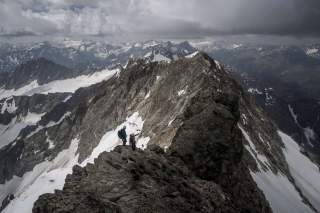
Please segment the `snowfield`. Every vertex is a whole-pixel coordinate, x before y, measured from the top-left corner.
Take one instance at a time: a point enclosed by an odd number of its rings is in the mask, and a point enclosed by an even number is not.
[[[309,213],[314,212],[309,206],[304,203],[303,199],[295,187],[283,173],[274,174],[271,170],[267,170],[262,167],[263,165],[269,167],[268,159],[263,155],[259,153],[249,135],[244,128],[239,125],[239,127],[245,139],[249,145],[245,145],[245,147],[256,161],[260,172],[254,172],[250,171],[251,175],[258,186],[263,192],[269,202],[272,209],[275,213]],[[315,165],[299,151],[299,146],[293,140],[289,140],[290,137],[279,131],[279,134],[283,141],[286,147],[284,151],[285,156],[290,168],[290,171],[298,186],[302,191],[303,195],[307,197],[314,206],[316,207],[315,203],[310,200],[314,199],[319,205],[320,199],[313,195],[320,194],[318,189],[311,190],[312,186],[319,186],[320,175],[319,171],[315,171]],[[302,187],[306,186],[308,183],[311,188],[303,189]],[[296,160],[300,161],[300,158],[306,160],[297,164]],[[303,174],[307,175],[304,178],[298,176]],[[309,178],[309,172],[311,172],[311,178]],[[312,181],[310,183],[306,180]],[[296,172],[298,175],[293,174]],[[300,181],[303,184],[299,184]],[[312,196],[308,196],[309,193]],[[298,170],[294,171],[294,169]]]
[[[296,184],[302,192],[308,199],[315,208],[320,212],[320,173],[319,169],[315,164],[311,162],[309,158],[308,158],[300,152],[300,147],[291,137],[280,131],[278,133],[282,140],[285,145],[284,153],[289,166],[290,171],[294,179]]]
[[[0,202],[9,194],[15,194],[15,199],[11,201],[9,205],[5,208],[4,213],[20,213],[23,208],[23,213],[31,213],[33,205],[40,195],[47,193],[52,193],[57,189],[62,189],[64,185],[66,176],[72,173],[73,166],[78,165],[84,167],[89,163],[93,163],[95,158],[97,158],[103,151],[111,151],[117,146],[122,144],[121,140],[118,138],[117,133],[123,126],[127,126],[126,130],[128,137],[132,133],[137,133],[142,130],[144,121],[143,121],[138,112],[135,112],[132,116],[128,117],[126,121],[113,130],[106,132],[95,149],[93,151],[90,156],[81,163],[78,162],[78,155],[77,150],[80,139],[76,138],[72,140],[69,148],[60,152],[54,160],[50,161],[45,161],[35,166],[33,170],[24,174],[22,178],[16,176],[2,185],[0,185]],[[137,148],[145,149],[150,139],[151,138],[147,137],[146,138],[137,136]]]
[[[320,51],[316,48],[310,48],[306,50],[306,54],[308,55],[312,55],[317,53]]]
[[[23,129],[29,125],[32,125],[37,123],[41,118],[44,114],[39,114],[27,112],[29,113],[26,116],[22,117],[17,117],[13,118],[11,122],[7,125],[4,125],[0,124],[0,149],[16,139],[20,133],[22,129]]]
[[[65,177],[72,172],[72,167],[77,164],[78,160],[78,156],[77,151],[79,139],[74,139],[68,149],[61,151],[55,159],[51,161],[45,161],[35,166],[33,170],[24,174],[22,178],[16,176],[8,182],[7,181],[4,185],[0,185],[0,200],[3,200],[7,194],[14,194],[15,199],[11,201],[9,205],[4,209],[3,213],[20,213],[22,209],[24,213],[31,213],[34,202],[38,199],[39,196],[45,193],[53,193],[55,189],[62,189],[65,181]]]
[[[118,69],[110,70],[106,69],[99,72],[95,72],[94,74],[88,75],[83,75],[73,78],[53,81],[43,85],[39,85],[37,81],[33,81],[27,85],[18,89],[14,89],[10,90],[0,89],[0,99],[12,96],[23,96],[21,95],[31,96],[34,94],[63,93],[64,92],[74,93],[78,89],[83,87],[87,87],[92,85],[109,79],[113,76],[119,71]]]
[[[263,192],[266,197],[274,213],[315,213],[307,205],[303,203],[303,201],[301,197],[293,185],[288,179],[287,177],[281,174],[275,174],[270,171],[265,172],[261,172],[257,173],[251,172],[252,177],[259,187]]]
[[[170,63],[171,61],[171,59],[166,57],[167,56],[163,56],[162,54],[155,54],[153,60],[153,62],[163,62]]]

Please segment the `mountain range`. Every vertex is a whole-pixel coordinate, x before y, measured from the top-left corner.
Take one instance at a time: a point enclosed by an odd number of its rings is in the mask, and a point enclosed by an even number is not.
[[[18,63],[11,65],[5,61],[2,66],[0,97],[0,199],[2,212],[61,212],[298,212],[320,212],[318,152],[318,133],[315,126],[307,130],[308,122],[315,117],[307,114],[306,106],[314,111],[315,102],[299,101],[302,96],[306,100],[318,100],[311,90],[305,86],[294,87],[290,84],[300,84],[289,78],[284,84],[281,75],[269,74],[261,69],[249,72],[246,67],[237,66],[240,55],[239,51],[243,48],[242,57],[251,52],[250,47],[238,46],[218,48],[211,45],[193,47],[188,43],[159,42],[153,41],[115,46],[104,44],[68,41],[62,46],[44,43],[29,47],[16,47],[15,51],[25,57],[16,57]],[[128,133],[141,132],[137,139],[138,151],[122,146],[116,132],[125,125]],[[317,60],[317,52],[306,49],[304,53],[312,63]],[[69,54],[52,54],[55,49]],[[254,66],[248,62],[241,61],[242,66]],[[35,55],[41,49],[45,49],[41,55]],[[310,91],[310,95],[303,95],[305,90]],[[195,48],[208,52],[203,53]]]

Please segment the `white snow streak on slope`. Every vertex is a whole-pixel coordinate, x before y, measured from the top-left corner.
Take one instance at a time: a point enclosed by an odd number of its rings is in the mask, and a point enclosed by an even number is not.
[[[68,100],[72,98],[72,95],[70,95],[66,97],[62,102],[66,103]]]
[[[112,70],[108,70],[106,69],[95,73],[91,75],[83,75],[73,78],[53,81],[43,85],[38,85],[37,81],[30,82],[32,83],[16,90],[12,89],[13,90],[8,90],[0,89],[0,99],[10,96],[18,96],[25,95],[30,96],[34,94],[43,94],[64,92],[68,92],[73,93],[78,89],[82,87],[87,87],[89,86],[110,78],[117,73],[118,69]]]
[[[0,199],[2,200],[6,194],[15,194],[15,199],[11,201],[9,205],[5,209],[2,213],[19,213],[23,211],[25,213],[31,213],[32,211],[33,203],[37,200],[39,196],[45,193],[53,193],[55,189],[62,189],[65,181],[65,177],[72,172],[72,167],[77,164],[78,160],[78,154],[76,154],[79,140],[77,139],[73,139],[69,148],[60,152],[56,158],[52,161],[45,161],[35,166],[33,170],[24,174],[22,178],[16,177],[16,176],[4,185],[0,185],[1,192]]]
[[[218,69],[221,70],[222,70],[222,67],[219,61],[215,60],[215,64],[216,64]]]
[[[296,124],[300,127],[299,123],[298,122],[298,117],[294,112],[293,107],[292,109],[291,105],[288,105],[288,108],[290,113]]]
[[[185,90],[182,90],[178,91],[178,96],[181,96],[187,93],[186,92]]]
[[[318,53],[319,50],[316,48],[310,48],[306,50],[306,54],[308,55],[312,55]]]
[[[144,58],[149,58],[152,54],[152,52],[148,52],[148,53],[144,55]]]
[[[304,133],[305,136],[310,146],[314,147],[314,146],[312,142],[314,139],[315,141],[316,135],[313,129],[309,127],[305,127],[305,128],[300,125],[298,121],[298,117],[294,112],[293,108],[289,105],[288,104],[288,108],[290,113],[296,124],[299,128],[303,129]]]
[[[311,141],[316,139],[316,135],[314,131],[314,130],[309,127],[303,128],[304,130],[304,134],[306,137],[309,144],[313,147],[314,147],[314,146]]]
[[[145,98],[145,100],[149,98],[151,94],[150,90],[145,97],[144,100]]]
[[[200,52],[196,51],[195,52],[184,57],[187,58],[192,58],[196,56],[196,55]]]
[[[37,200],[39,196],[45,193],[53,193],[55,189],[62,189],[64,185],[66,175],[72,173],[72,167],[78,164],[78,156],[77,151],[79,139],[74,139],[68,149],[61,151],[53,161],[46,161],[37,165],[32,171],[27,173],[21,178],[15,177],[3,185],[0,185],[0,203],[7,194],[14,194],[16,198],[14,199],[4,211],[4,213],[20,213],[22,208],[24,213],[31,213],[32,211],[33,203]],[[138,112],[136,112],[114,130],[106,132],[90,156],[79,165],[84,167],[88,163],[93,163],[95,158],[97,158],[103,151],[111,151],[117,146],[122,144],[117,135],[118,130],[122,128],[125,124],[127,128],[126,131],[128,136],[132,133],[136,133],[142,129],[144,121],[143,121]],[[149,136],[145,138],[141,138],[137,140],[137,148],[145,148],[150,139]]]
[[[161,54],[155,54],[154,57],[153,62],[159,62],[164,61],[168,63],[172,62],[170,61],[172,60],[166,57]]]
[[[41,118],[44,114],[40,114],[32,113],[28,112],[28,113],[25,117],[19,118],[16,117],[12,119],[12,121],[7,125],[1,125],[0,123],[0,148],[7,145],[11,142],[16,139],[16,138],[20,133],[22,129],[29,125],[36,124]]]
[[[286,147],[284,153],[288,163],[290,171],[297,185],[315,208],[320,212],[320,175],[319,168],[314,164],[305,156],[300,152],[300,147],[292,138],[280,131],[278,133]]]
[[[299,213],[303,212],[306,213],[313,212],[308,206],[304,204],[301,197],[287,177],[281,174],[276,175],[271,171],[263,171],[261,167],[261,163],[268,164],[268,160],[262,155],[257,152],[256,148],[249,135],[240,125],[239,127],[245,138],[249,144],[246,148],[257,162],[257,165],[260,171],[256,173],[250,171],[251,175],[258,186],[263,192],[269,202],[273,212],[278,213]]]
[[[247,145],[245,145],[245,147],[256,161],[257,163],[258,168],[261,170],[263,170],[261,164],[268,166],[269,164],[268,159],[263,155],[258,152],[255,145],[252,141],[250,137],[246,131],[245,132],[244,128],[239,125],[239,127],[242,132],[242,133],[246,140],[249,144],[249,146]]]
[[[6,99],[2,105],[1,110],[1,114],[5,113],[7,111],[9,113],[14,113],[17,109],[17,107],[16,107],[14,99],[11,97],[10,97]],[[7,103],[11,100],[12,100],[11,103]]]
[[[66,112],[57,122],[53,121],[50,121],[47,125],[43,126],[40,126],[40,124],[37,128],[37,129],[30,133],[29,134],[29,135],[25,137],[28,138],[32,136],[41,130],[45,128],[48,128],[59,124],[63,121],[65,121],[63,120],[71,115],[71,112]]]

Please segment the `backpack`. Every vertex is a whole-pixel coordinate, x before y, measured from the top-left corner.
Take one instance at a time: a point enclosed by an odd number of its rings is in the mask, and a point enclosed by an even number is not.
[[[118,136],[119,138],[123,138],[122,130],[119,130],[118,132]]]

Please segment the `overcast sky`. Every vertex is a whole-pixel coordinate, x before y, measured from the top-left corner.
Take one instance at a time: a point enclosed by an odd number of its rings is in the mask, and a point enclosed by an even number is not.
[[[35,36],[84,36],[109,37],[118,36],[181,37],[191,37],[225,35],[245,35],[249,34],[262,35],[303,37],[320,37],[320,0],[0,0],[0,36],[4,38]]]

